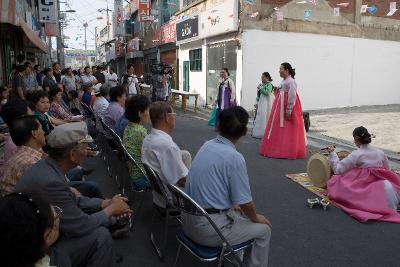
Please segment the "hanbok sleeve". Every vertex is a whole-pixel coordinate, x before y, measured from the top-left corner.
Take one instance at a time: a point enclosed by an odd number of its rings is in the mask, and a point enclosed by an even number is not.
[[[348,171],[353,168],[357,167],[356,163],[358,162],[356,161],[357,157],[355,151],[345,158],[341,160],[339,158],[336,152],[335,151],[331,153],[330,152],[329,158],[333,172],[336,174],[342,174]]]
[[[295,81],[293,80],[292,80],[289,85],[288,96],[288,100],[287,111],[291,113],[296,103],[296,98],[297,86]]]
[[[260,90],[261,94],[263,94],[267,96],[272,92],[273,87],[271,83],[267,83],[269,84],[263,85],[261,86]]]
[[[391,170],[390,165],[390,164],[386,155],[384,155],[383,167],[387,170]]]
[[[236,99],[236,90],[234,82],[230,79],[229,78],[228,82],[231,89],[231,102],[233,103]]]

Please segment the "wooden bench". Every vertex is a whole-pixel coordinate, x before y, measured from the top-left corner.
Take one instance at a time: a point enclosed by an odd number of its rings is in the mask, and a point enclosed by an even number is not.
[[[182,103],[181,107],[184,112],[186,111],[186,105],[187,99],[185,99],[189,96],[194,96],[195,98],[195,104],[194,111],[197,112],[197,106],[198,96],[201,94],[197,93],[189,92],[177,90],[172,89],[171,91],[172,95],[171,103],[174,107],[176,98],[179,98],[179,96],[182,96]]]

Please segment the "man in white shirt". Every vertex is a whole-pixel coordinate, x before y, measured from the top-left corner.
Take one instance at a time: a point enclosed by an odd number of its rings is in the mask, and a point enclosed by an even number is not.
[[[97,84],[98,82],[95,77],[91,74],[91,70],[89,66],[86,66],[84,69],[84,74],[81,75],[81,79],[82,85],[87,85],[91,83],[93,85]]]
[[[107,84],[103,84],[100,88],[98,95],[96,92],[96,99],[95,103],[93,107],[94,113],[101,118],[104,119],[104,117],[106,113],[106,111],[109,105],[109,99],[108,101],[109,95],[109,87]]]
[[[111,66],[109,70],[110,72],[110,74],[108,76],[108,81],[111,88],[117,86],[118,84],[118,77],[116,73],[115,73],[113,68]]]
[[[139,85],[138,80],[135,74],[134,73],[134,67],[132,64],[128,64],[127,67],[127,75],[124,76],[123,84],[126,84],[128,88],[128,95],[134,95],[138,94]]]
[[[176,120],[176,113],[174,113],[172,107],[166,102],[156,102],[151,105],[150,112],[150,117],[153,128],[150,134],[145,137],[142,147],[142,162],[146,164],[155,170],[164,184],[175,184],[181,187],[185,187],[186,179],[191,163],[191,157],[189,151],[182,151],[175,143],[170,135],[175,128]],[[165,208],[166,205],[164,197],[153,191],[153,201],[158,207]]]

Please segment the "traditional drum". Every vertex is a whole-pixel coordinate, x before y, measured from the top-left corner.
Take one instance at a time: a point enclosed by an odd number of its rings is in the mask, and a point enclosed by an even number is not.
[[[330,162],[327,156],[319,153],[314,153],[309,159],[307,163],[307,173],[312,183],[316,186],[321,188],[325,188],[328,180],[333,174],[330,164]],[[340,160],[348,156],[350,153],[346,151],[339,151],[337,153]]]

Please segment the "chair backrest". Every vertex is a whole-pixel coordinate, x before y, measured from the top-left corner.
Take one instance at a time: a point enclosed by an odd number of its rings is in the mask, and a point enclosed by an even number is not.
[[[234,252],[233,254],[233,248],[226,239],[217,226],[204,209],[195,201],[181,189],[175,185],[168,185],[168,188],[171,193],[172,197],[173,205],[180,210],[185,213],[196,216],[202,216],[206,218],[217,234],[220,238],[222,242],[222,246],[228,251],[232,252],[236,261],[237,261],[241,267],[243,264],[242,262]]]
[[[85,115],[89,115],[91,116],[93,115],[93,111],[91,107],[90,107],[85,103],[82,101],[81,100],[81,105],[83,110],[85,114]]]
[[[156,171],[154,171],[151,167],[144,163],[143,164],[144,168],[151,185],[153,190],[157,192],[159,194],[165,197],[165,198],[168,204],[169,201],[168,194],[159,176]]]

